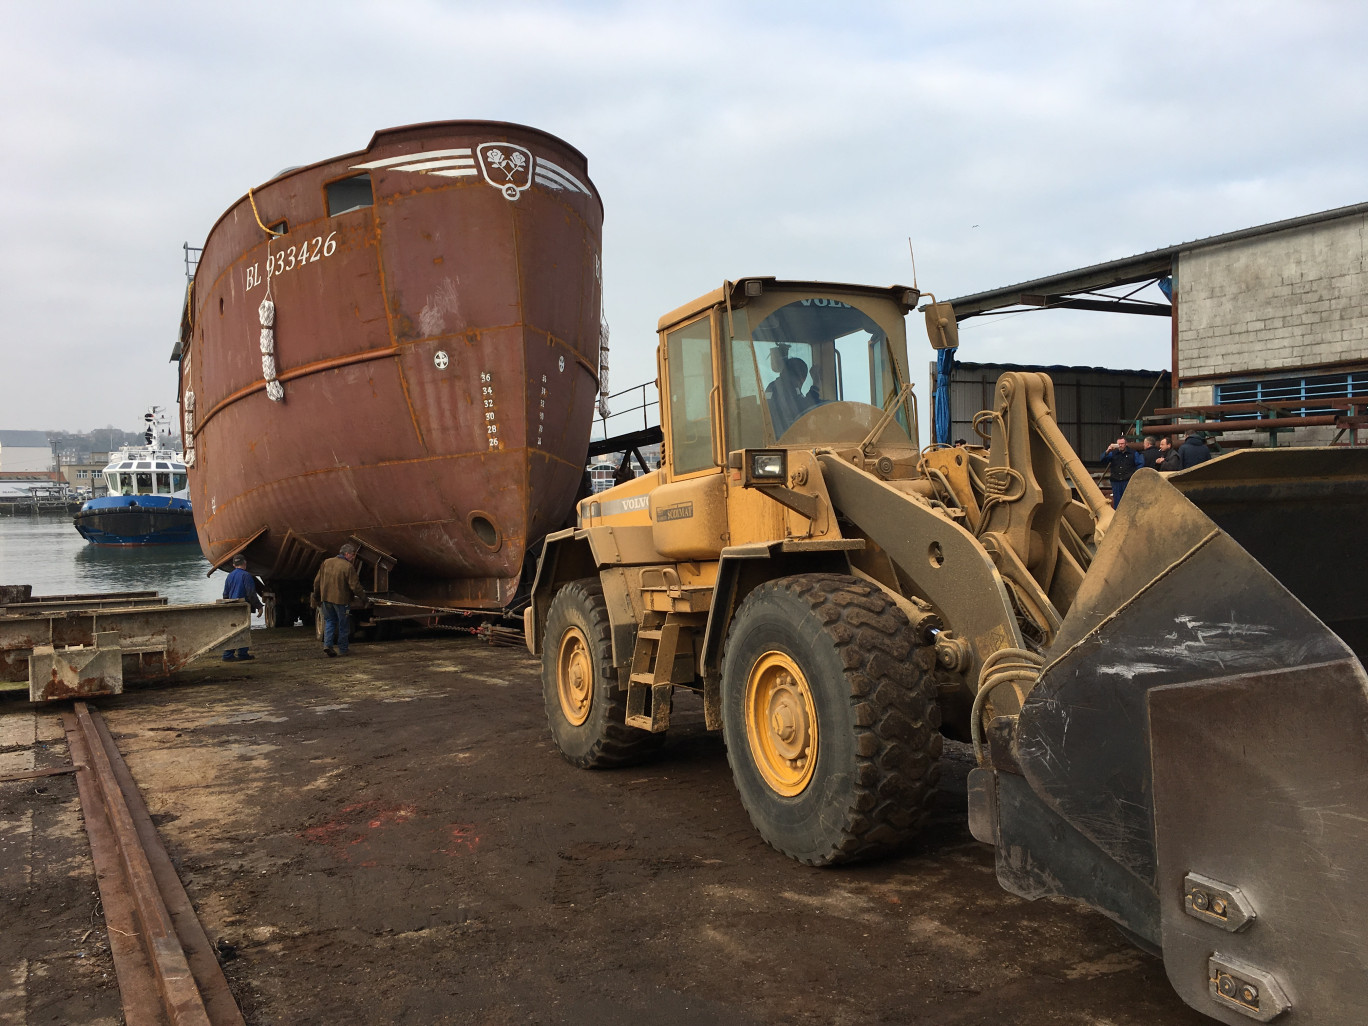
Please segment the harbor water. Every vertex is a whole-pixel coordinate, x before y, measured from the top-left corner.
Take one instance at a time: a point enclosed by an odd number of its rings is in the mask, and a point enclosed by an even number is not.
[[[69,515],[38,514],[34,515],[0,516],[0,584],[32,585],[34,596],[132,590],[156,590],[173,604],[212,602],[221,597],[225,577],[221,572],[206,576],[211,566],[196,545],[108,547],[89,544],[77,533]]]

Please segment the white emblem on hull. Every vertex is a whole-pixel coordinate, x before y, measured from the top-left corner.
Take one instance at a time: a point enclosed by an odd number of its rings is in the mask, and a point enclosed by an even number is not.
[[[535,161],[530,152],[524,148],[506,143],[483,143],[476,149],[485,180],[491,185],[499,189],[508,200],[516,200],[531,186]]]

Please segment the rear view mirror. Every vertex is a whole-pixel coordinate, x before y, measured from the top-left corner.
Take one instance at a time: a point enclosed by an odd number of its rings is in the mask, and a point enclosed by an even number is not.
[[[927,334],[932,347],[937,350],[958,348],[958,333],[957,322],[952,302],[932,302],[924,307]]]

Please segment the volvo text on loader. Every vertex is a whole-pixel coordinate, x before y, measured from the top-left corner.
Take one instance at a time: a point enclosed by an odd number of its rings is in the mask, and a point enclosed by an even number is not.
[[[1368,561],[1359,542],[1368,471],[1362,449],[1239,450],[1173,476],[1138,470],[1115,514],[1056,425],[1052,382],[1043,374],[1007,372],[976,423],[985,446],[919,448],[903,320],[923,297],[917,291],[747,278],[724,286],[660,319],[659,375],[665,455],[661,470],[581,501],[575,528],[547,538],[524,623],[530,650],[541,654],[546,711],[560,752],[578,767],[618,766],[649,754],[668,730],[674,687],[701,692],[708,728],[722,730],[737,789],[754,825],[776,850],[817,866],[893,851],[920,827],[937,777],[942,734],[974,742],[968,817],[975,837],[995,845],[998,880],[1013,894],[1072,896],[1101,911],[1141,945],[1159,952],[1182,999],[1215,1019],[1347,1026],[1368,1020],[1368,682],[1361,662],[1368,639]],[[932,301],[924,309],[933,346],[954,345],[954,311]]]

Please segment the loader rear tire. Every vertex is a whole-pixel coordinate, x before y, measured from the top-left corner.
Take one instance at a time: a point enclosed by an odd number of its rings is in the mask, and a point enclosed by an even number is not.
[[[542,674],[544,703],[553,738],[563,757],[574,766],[589,769],[622,766],[637,762],[659,749],[665,736],[625,725],[626,691],[619,688],[611,656],[610,624],[600,582],[584,578],[561,587],[549,607],[542,650]]]
[[[877,587],[852,576],[806,573],[769,582],[749,593],[738,611],[728,634],[722,668],[723,731],[735,785],[755,827],[773,848],[808,865],[828,865],[886,854],[909,840],[924,823],[938,777],[942,740],[932,653],[918,645],[910,624],[896,603]]]

